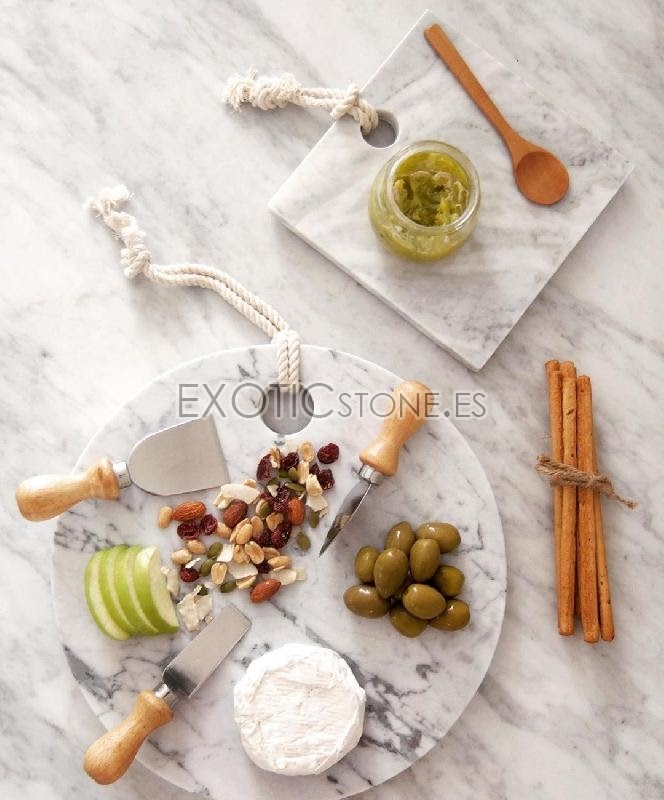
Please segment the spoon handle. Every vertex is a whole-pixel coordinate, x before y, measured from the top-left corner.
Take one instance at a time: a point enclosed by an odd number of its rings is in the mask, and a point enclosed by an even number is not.
[[[435,24],[426,29],[424,33],[426,40],[451,71],[474,102],[501,136],[511,152],[517,147],[521,138],[511,127],[475,76],[451,41],[439,25]]]

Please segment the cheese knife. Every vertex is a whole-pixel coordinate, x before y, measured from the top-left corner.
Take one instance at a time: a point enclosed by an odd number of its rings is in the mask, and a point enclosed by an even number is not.
[[[150,493],[163,496],[174,495],[218,486],[228,482],[228,473],[214,420],[210,415],[170,427],[144,437],[134,447],[127,461],[113,462],[105,457],[82,473],[71,475],[46,475],[32,477],[21,483],[16,492],[17,504],[22,515],[32,521],[46,520],[61,514],[80,501],[91,498],[118,499],[120,490],[133,484]]]
[[[337,514],[322,546],[319,555],[323,554],[343,529],[349,525],[354,515],[375,486],[379,485],[385,477],[393,477],[397,472],[401,448],[425,422],[433,397],[429,388],[417,381],[404,381],[396,386],[392,394],[392,402],[391,413],[385,418],[382,428],[375,440],[361,451],[359,458],[362,463],[359,473],[360,480],[345,498]]]
[[[144,690],[137,697],[133,709],[124,721],[104,734],[87,749],[84,759],[84,769],[97,783],[106,785],[117,781],[128,769],[145,739],[157,729],[172,720],[174,706],[180,698],[193,696],[196,692],[244,636],[251,626],[251,622],[234,605],[228,605],[164,668],[162,682],[152,691]]]

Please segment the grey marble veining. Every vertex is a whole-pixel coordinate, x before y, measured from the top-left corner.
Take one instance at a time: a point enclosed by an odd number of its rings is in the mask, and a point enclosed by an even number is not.
[[[457,423],[489,477],[503,521],[508,568],[506,616],[496,654],[477,695],[438,746],[399,776],[358,796],[361,800],[538,799],[660,800],[664,785],[661,676],[664,623],[659,603],[664,522],[661,405],[664,387],[662,184],[664,119],[661,3],[656,0],[563,0],[543,2],[462,0],[430,4],[435,14],[481,46],[635,164],[634,172],[479,374],[473,374],[276,221],[265,205],[330,125],[324,114],[293,109],[269,116],[248,108],[238,117],[217,103],[226,76],[254,64],[262,71],[292,71],[306,84],[338,86],[366,80],[424,8],[415,0],[276,4],[262,1],[227,4],[206,0],[156,6],[146,0],[60,3],[1,2],[0,269],[3,480],[0,484],[1,675],[0,795],[15,800],[185,800],[192,795],[172,787],[137,763],[117,786],[96,787],[81,770],[83,751],[102,729],[73,679],[57,635],[50,596],[53,523],[26,524],[14,509],[13,488],[25,475],[71,468],[90,438],[120,406],[163,371],[207,353],[264,342],[255,329],[209,292],[169,290],[122,277],[116,242],[81,210],[82,200],[108,182],[124,180],[136,194],[134,209],[158,261],[190,258],[220,265],[271,302],[301,331],[304,341],[357,354],[403,375],[414,375],[449,396],[454,389],[482,390],[490,400],[486,419]],[[624,492],[642,500],[634,513],[604,505],[617,634],[611,646],[590,647],[555,632],[550,493],[530,465],[547,444],[543,361],[568,356],[592,376],[601,464]]]
[[[546,208],[526,201],[515,186],[509,154],[499,136],[425,40],[422,31],[441,20],[429,12],[423,15],[364,87],[363,94],[376,108],[394,116],[398,136],[390,147],[376,148],[364,141],[355,122],[346,117],[333,125],[270,201],[270,208],[283,223],[473,370],[482,368],[551,276],[618,190],[633,167],[621,154],[601,141],[475,44],[444,22],[444,28],[477,77],[516,130],[526,138],[555,153],[568,167],[571,188],[563,201]],[[476,230],[465,245],[452,255],[433,264],[415,264],[381,247],[369,221],[367,204],[372,182],[384,163],[413,142],[438,139],[461,149],[475,166],[480,180],[481,202]]]
[[[492,658],[503,619],[506,569],[501,524],[490,487],[473,453],[449,420],[442,416],[431,420],[403,454],[398,475],[375,491],[364,506],[354,528],[345,533],[323,559],[317,555],[329,518],[310,534],[314,543],[310,552],[302,555],[292,544],[287,551],[307,572],[307,581],[284,588],[270,604],[251,605],[247,592],[215,593],[215,609],[233,601],[252,621],[252,629],[195,697],[178,705],[174,721],[154,735],[139,753],[139,760],[163,778],[187,790],[204,792],[217,800],[226,797],[229,774],[233,774],[233,795],[248,799],[268,793],[285,799],[313,795],[320,798],[343,797],[379,784],[402,771],[434,747],[474,695]],[[263,772],[245,756],[233,718],[232,688],[253,658],[294,640],[330,647],[345,657],[368,696],[363,738],[357,748],[322,776],[292,778]],[[123,492],[119,503],[84,503],[61,517],[55,535],[53,590],[58,626],[69,664],[88,701],[105,726],[116,724],[128,713],[139,690],[157,685],[162,664],[188,641],[187,635],[138,638],[114,643],[97,630],[83,599],[83,574],[90,555],[98,549],[122,543],[159,544],[164,564],[179,543],[173,527],[163,534],[154,523],[162,500],[132,487]],[[446,635],[432,629],[414,641],[401,638],[386,620],[366,620],[347,613],[340,596],[354,582],[353,561],[357,549],[366,543],[380,547],[387,529],[403,518],[418,522],[436,518],[453,521],[462,532],[462,547],[445,560],[459,565],[467,576],[463,595],[474,611],[470,626],[461,633]],[[81,468],[105,454],[128,453],[133,441],[160,426],[179,422],[179,385],[190,384],[185,395],[201,399],[185,410],[202,412],[209,401],[203,382],[215,390],[224,382],[215,419],[233,482],[254,474],[256,463],[274,439],[260,418],[238,416],[230,398],[246,382],[267,387],[275,378],[276,348],[267,346],[221,353],[181,366],[145,389],[100,430],[81,457]],[[338,442],[343,454],[334,467],[336,486],[327,496],[333,510],[357,480],[357,449],[377,433],[382,421],[377,415],[359,413],[359,392],[368,397],[390,391],[397,379],[384,369],[339,352],[309,347],[302,348],[302,380],[311,387],[317,416],[293,441]],[[352,417],[334,399],[344,392],[354,409]],[[210,504],[216,492],[201,493]],[[182,583],[181,596],[192,588]]]

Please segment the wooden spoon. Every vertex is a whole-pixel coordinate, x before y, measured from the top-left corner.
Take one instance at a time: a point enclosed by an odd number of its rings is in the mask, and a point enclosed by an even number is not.
[[[440,26],[436,24],[426,29],[424,35],[427,41],[451,71],[481,111],[501,136],[511,155],[515,180],[518,188],[527,199],[538,204],[551,205],[562,199],[569,189],[569,175],[565,166],[555,155],[521,137],[507,122],[452,43]]]

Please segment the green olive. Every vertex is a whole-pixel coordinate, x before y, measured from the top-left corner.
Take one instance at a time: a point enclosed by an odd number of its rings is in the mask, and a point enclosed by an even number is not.
[[[394,628],[401,634],[409,638],[414,638],[420,635],[426,629],[428,624],[426,620],[417,618],[411,614],[400,604],[390,610],[390,621]]]
[[[416,538],[411,525],[407,521],[402,521],[393,526],[388,533],[386,538],[385,545],[385,549],[393,548],[397,548],[401,550],[408,556],[412,546]]]
[[[457,548],[461,542],[461,538],[458,529],[454,526],[448,523],[434,522],[426,522],[419,526],[416,532],[417,539],[435,539],[438,543],[441,553],[447,553]]]
[[[358,579],[364,583],[371,584],[373,581],[374,566],[379,555],[379,551],[375,547],[369,546],[365,546],[360,549],[356,556],[354,565],[355,573]]]
[[[429,580],[433,576],[437,569],[439,561],[440,551],[438,543],[435,539],[419,539],[414,543],[410,552],[410,572],[415,582],[424,582]]]
[[[388,598],[396,592],[402,585],[407,576],[409,568],[409,563],[408,558],[403,551],[397,548],[391,548],[381,552],[375,562],[373,574],[375,586],[379,593],[384,598]]]
[[[465,578],[464,573],[456,567],[448,565],[440,565],[437,569],[433,577],[433,582],[437,589],[447,598],[453,598],[461,592]]]
[[[364,585],[356,585],[347,589],[343,596],[344,602],[348,609],[359,616],[370,618],[376,618],[384,616],[389,611],[389,602],[380,595],[375,587]]]
[[[433,587],[423,584],[416,583],[409,586],[403,594],[403,604],[406,610],[416,617],[420,619],[430,620],[441,615],[446,606],[445,598]]]
[[[431,620],[430,625],[438,630],[449,631],[459,630],[465,627],[468,623],[470,619],[470,610],[468,605],[462,600],[454,599],[449,601],[443,613]]]

